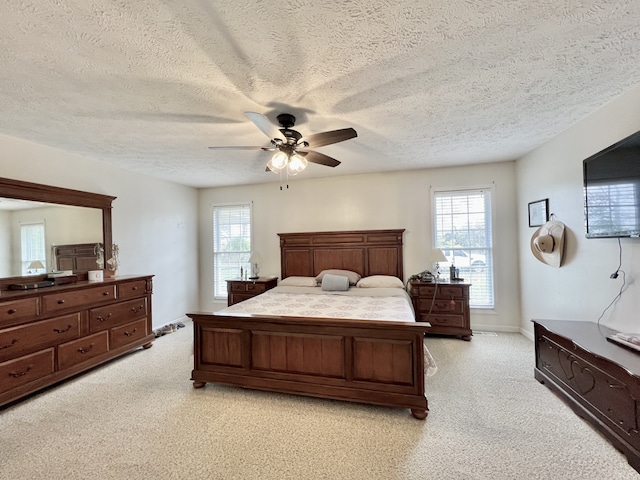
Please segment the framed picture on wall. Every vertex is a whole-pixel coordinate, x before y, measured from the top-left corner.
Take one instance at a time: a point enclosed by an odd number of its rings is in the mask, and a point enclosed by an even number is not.
[[[549,220],[549,202],[548,198],[541,200],[536,201],[528,203],[528,209],[529,227],[537,227],[541,226]]]

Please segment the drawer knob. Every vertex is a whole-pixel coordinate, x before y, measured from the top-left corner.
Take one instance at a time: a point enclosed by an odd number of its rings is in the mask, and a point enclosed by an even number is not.
[[[28,365],[25,371],[21,372],[16,372],[15,370],[9,373],[9,375],[15,378],[18,378],[26,375],[33,367],[33,365]]]
[[[70,323],[66,328],[62,329],[58,328],[53,328],[54,332],[59,333],[64,333],[68,331],[72,328],[72,325]]]
[[[138,313],[138,312],[143,310],[144,309],[144,305],[140,305],[139,307],[132,307],[131,310],[134,313]]]
[[[56,302],[59,304],[64,304],[65,302],[65,300],[63,299],[61,299]]]
[[[6,349],[9,348],[17,343],[18,341],[17,339],[13,339],[11,343],[9,344],[4,345],[0,346],[0,350]]]
[[[14,314],[18,311],[16,309],[12,308],[8,310],[8,314]]]
[[[110,318],[112,315],[112,313],[109,313],[105,316],[97,316],[96,318],[99,322],[103,322]]]
[[[104,293],[103,291],[103,296],[109,296],[110,292],[106,291]]]
[[[93,349],[94,345],[93,343],[91,344],[90,344],[88,348],[81,347],[77,349],[78,352],[82,354],[88,353],[89,352]]]
[[[133,332],[131,332],[125,331],[124,334],[125,336],[130,337],[134,335],[137,331],[137,328],[134,328]]]
[[[139,289],[139,287],[137,286],[135,286],[131,288],[133,289],[131,290],[135,291]]]

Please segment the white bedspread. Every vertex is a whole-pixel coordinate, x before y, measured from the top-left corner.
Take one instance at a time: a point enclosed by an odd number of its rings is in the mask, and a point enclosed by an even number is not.
[[[395,288],[351,288],[347,291],[326,292],[319,287],[295,287],[279,286],[264,293],[221,310],[217,313],[236,313],[283,316],[295,316],[319,318],[340,318],[362,320],[383,320],[409,322],[415,321],[411,300],[407,293],[403,289]],[[433,375],[437,369],[434,359],[425,347],[425,374],[429,376]]]
[[[377,320],[391,320],[409,322],[415,321],[410,299],[404,290],[396,288],[369,288],[365,289],[351,288],[347,291],[326,292],[319,287],[288,287],[284,286],[272,289],[262,294],[226,308],[222,312],[258,314],[282,316],[291,316]]]

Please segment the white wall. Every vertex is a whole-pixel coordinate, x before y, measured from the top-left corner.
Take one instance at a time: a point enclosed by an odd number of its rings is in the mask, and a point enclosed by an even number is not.
[[[584,230],[582,160],[640,129],[640,86],[631,90],[517,162],[518,208],[518,222],[522,300],[522,331],[532,337],[531,319],[549,319],[580,320],[596,322],[604,310],[614,299],[622,286],[623,275],[614,280],[608,277],[619,267],[618,239],[586,239]],[[536,228],[528,228],[527,206],[528,202],[549,197],[550,211],[567,226],[563,267],[555,269],[536,260],[530,252],[530,239]],[[640,300],[638,278],[640,271],[640,239],[622,239],[622,268],[626,273],[626,286],[621,298],[602,316],[601,323],[620,330],[640,332]]]
[[[104,163],[33,143],[11,137],[0,135],[0,176],[15,179],[115,196],[112,215],[114,242],[119,244],[121,266],[118,273],[123,275],[136,274],[154,274],[153,317],[154,327],[183,319],[186,312],[197,310],[198,300],[197,277],[197,193],[195,189],[119,169]]]
[[[405,280],[412,274],[431,267],[426,258],[432,244],[431,187],[455,187],[495,185],[495,237],[496,309],[491,311],[472,310],[472,328],[508,331],[518,331],[520,322],[519,316],[517,250],[516,221],[515,164],[510,162],[474,166],[312,179],[305,179],[303,174],[289,182],[289,189],[280,191],[278,183],[206,189],[201,189],[199,197],[200,267],[200,308],[207,311],[216,310],[227,305],[213,300],[212,247],[212,206],[216,204],[253,201],[254,245],[264,258],[260,274],[280,276],[279,233],[317,231],[405,228],[404,243],[404,264]]]

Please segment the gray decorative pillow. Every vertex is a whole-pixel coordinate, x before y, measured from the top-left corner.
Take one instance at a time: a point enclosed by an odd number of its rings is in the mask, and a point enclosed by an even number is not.
[[[328,269],[322,271],[316,278],[317,283],[321,284],[325,275],[328,274],[343,276],[347,277],[350,285],[355,285],[361,279],[361,275],[355,272],[346,270],[334,269]]]
[[[348,277],[344,276],[329,274],[324,274],[322,281],[322,287],[321,287],[323,291],[345,291],[349,290],[349,281]]]

